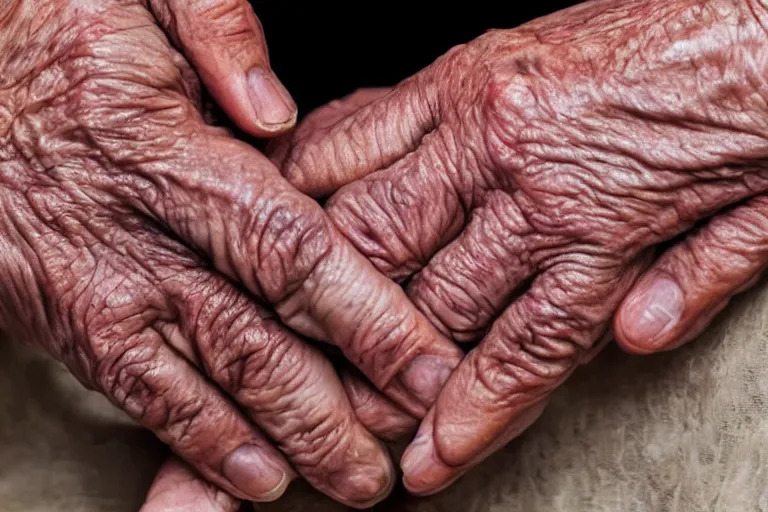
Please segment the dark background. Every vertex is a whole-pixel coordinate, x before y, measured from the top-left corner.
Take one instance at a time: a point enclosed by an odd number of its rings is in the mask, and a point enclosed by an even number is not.
[[[453,3],[433,1],[391,1],[251,0],[264,26],[269,46],[273,68],[297,101],[302,114],[333,99],[343,96],[359,87],[393,85],[427,65],[454,45],[467,42],[491,28],[511,28],[529,20],[577,3],[576,1],[542,0],[531,2],[477,0]]]

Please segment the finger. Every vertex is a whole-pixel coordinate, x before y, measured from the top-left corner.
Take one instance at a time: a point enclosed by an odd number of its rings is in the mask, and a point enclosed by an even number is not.
[[[248,0],[149,0],[156,17],[192,63],[207,88],[216,101],[233,121],[242,129],[255,136],[272,136],[285,131],[295,124],[298,109],[290,95],[270,68],[267,47],[261,25]]]
[[[285,135],[270,140],[266,153],[273,162],[280,168],[287,162],[290,153],[294,148],[307,142],[312,136],[316,136],[320,131],[326,131],[346,117],[354,113],[363,107],[382,98],[393,90],[389,88],[366,88],[360,89],[341,99],[333,101],[316,109],[307,115],[293,131]]]
[[[150,489],[140,512],[235,512],[239,511],[240,501],[232,497],[203,480],[181,461],[173,457],[163,464]]]
[[[257,306],[224,279],[194,269],[189,271],[175,270],[162,280],[164,290],[172,296],[182,332],[195,343],[195,350],[207,375],[241,406],[244,411],[279,447],[300,474],[316,488],[349,506],[366,507],[381,500],[391,489],[394,482],[394,469],[383,447],[358,421],[334,369],[318,350],[311,347],[281,325],[277,319]]]
[[[368,430],[381,440],[396,441],[410,436],[415,432],[419,424],[417,420],[403,411],[392,402],[376,390],[359,375],[350,369],[343,369],[341,375],[343,384],[348,397],[358,419]]]
[[[616,316],[615,323],[616,338],[623,347],[631,352],[648,353],[673,348],[697,336],[725,306],[733,296],[755,283],[768,264],[768,198],[763,196],[754,199],[728,212],[717,215],[707,225],[667,251],[640,280],[625,299]]]
[[[415,438],[402,455],[401,464],[405,477],[403,481],[404,486],[412,493],[418,495],[435,494],[449,487],[468,471],[505,446],[532,425],[539,417],[548,403],[548,399],[542,399],[519,412],[500,435],[487,447],[465,464],[455,465],[449,465],[440,459],[431,456],[437,453],[434,443],[434,409],[430,411],[423,421]],[[430,454],[425,457],[420,457],[419,453]],[[428,470],[423,469],[428,466]]]
[[[268,440],[186,362],[173,352],[157,330],[145,330],[127,338],[120,348],[105,349],[105,354],[100,354],[101,370],[97,389],[101,389],[134,420],[151,430],[177,454],[192,465],[208,480],[235,496],[253,501],[272,501],[282,495],[294,475],[287,462]],[[109,344],[97,341],[93,345],[101,347]]]
[[[285,177],[299,190],[316,197],[326,196],[343,186],[380,169],[388,167],[418,147],[425,136],[437,128],[438,120],[437,103],[434,98],[435,89],[430,83],[432,73],[424,72],[401,84],[383,97],[351,112],[336,124],[318,126],[316,132],[301,131],[298,139],[293,139],[290,150],[285,152],[280,167]],[[354,100],[362,102],[362,96]]]
[[[488,452],[512,425],[536,411],[558,385],[563,382],[578,364],[590,355],[591,349],[607,329],[608,320],[642,267],[640,261],[630,268],[619,268],[610,261],[580,257],[576,260],[558,262],[535,280],[530,289],[510,306],[494,324],[485,340],[468,355],[446,384],[434,407],[434,423],[431,430],[420,430],[422,444],[414,444],[402,461],[405,482],[413,493],[428,494],[439,490],[457,476],[455,472],[445,470],[445,466],[463,471]]]
[[[274,307],[285,324],[304,335],[332,343],[379,388],[411,414],[423,416],[452,369],[460,362],[461,350],[439,333],[414,307],[401,288],[382,275],[336,230],[317,202],[296,191],[259,151],[204,124],[190,104],[169,98],[187,113],[182,123],[166,108],[158,110],[156,91],[162,82],[148,82],[154,96],[143,97],[141,87],[131,105],[132,112],[150,116],[140,133],[126,124],[104,124],[104,118],[122,114],[125,106],[110,84],[108,72],[104,82],[84,90],[79,97],[109,114],[102,116],[82,116],[98,149],[113,156],[115,165],[128,165],[135,186],[127,187],[116,179],[110,190],[118,197],[164,227],[207,259],[210,265]],[[176,127],[169,131],[165,125],[164,116],[172,114]],[[189,142],[179,151],[179,139]]]
[[[406,156],[390,167],[344,187],[330,199],[325,209],[339,229],[382,273],[395,280],[405,279],[422,268],[433,255],[460,232],[466,220],[466,212],[473,208],[477,189],[472,173],[462,173],[444,156],[449,153],[445,148],[447,135],[438,130],[425,137],[418,150]]]
[[[492,319],[510,300],[514,292],[533,273],[534,265],[526,237],[531,234],[531,230],[518,206],[508,195],[502,192],[491,192],[487,196],[484,206],[474,210],[472,220],[458,238],[432,258],[428,265],[416,276],[409,286],[408,293],[412,300],[434,325],[456,341],[463,342],[475,341],[483,335]]]
[[[461,352],[435,329],[414,307],[401,288],[382,275],[340,235],[316,202],[297,192],[281,178],[274,176],[243,184],[235,191],[236,197],[200,211],[199,215],[209,216],[214,222],[200,224],[198,215],[185,221],[179,232],[188,233],[190,228],[196,231],[194,241],[208,244],[221,228],[224,240],[216,240],[205,249],[213,256],[214,265],[244,283],[255,293],[266,298],[287,325],[313,338],[330,342],[339,347],[350,362],[358,368],[377,386],[413,415],[423,415],[462,356]],[[249,154],[238,147],[227,151],[220,145],[215,152],[231,160],[239,152],[247,162],[243,168],[252,168],[262,157],[255,152]],[[232,205],[244,199],[250,202],[232,212]]]
[[[157,286],[156,270],[176,273],[170,262],[190,252],[151,228],[150,224],[134,215],[120,215],[117,221],[106,215],[101,207],[88,203],[72,204],[65,196],[40,194],[34,190],[29,192],[44,205],[61,213],[61,221],[47,227],[23,202],[16,202],[11,221],[39,235],[28,238],[24,251],[14,254],[25,258],[3,261],[19,272],[32,295],[20,294],[21,288],[0,289],[0,295],[8,296],[10,292],[29,299],[22,302],[56,305],[21,320],[34,326],[37,341],[68,367],[85,385],[102,393],[138,423],[149,429],[207,480],[234,496],[255,501],[268,501],[279,497],[295,474],[283,456],[236,407],[173,347],[181,334],[168,338],[161,324],[173,321],[166,295]],[[26,332],[25,326],[15,323],[14,316],[3,315],[13,331]],[[45,258],[33,259],[34,254],[46,254]]]

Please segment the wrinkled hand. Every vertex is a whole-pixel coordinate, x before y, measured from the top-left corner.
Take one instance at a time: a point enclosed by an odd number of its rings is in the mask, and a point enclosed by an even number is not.
[[[699,336],[719,312],[723,310],[734,296],[750,288],[759,281],[768,265],[768,196],[764,195],[719,215],[667,251],[638,282],[624,301],[618,312],[614,328],[616,338],[627,351],[640,353],[651,353],[675,348]]]
[[[384,497],[393,482],[393,469],[380,443],[363,427],[330,363],[295,332],[333,343],[373,382],[413,415],[423,415],[461,355],[411,304],[401,289],[380,274],[339,234],[317,204],[291,187],[261,154],[203,121],[200,87],[192,68],[167,38],[183,51],[220,103],[240,126],[256,135],[290,126],[295,112],[268,67],[259,26],[246,1],[13,0],[0,8],[0,328],[45,347],[87,385],[104,393],[134,419],[149,428],[204,477],[234,496],[260,501],[275,499],[297,472],[322,491],[349,505],[363,506]],[[361,418],[373,419],[371,400],[354,398]],[[285,99],[285,109],[252,105],[268,97]],[[364,387],[361,397],[377,395]]]
[[[359,109],[332,106],[276,151],[285,176],[301,190],[322,197],[341,187],[325,208],[348,239],[381,270],[397,281],[412,278],[406,287],[412,300],[441,331],[460,342],[482,341],[452,375],[402,461],[406,487],[418,494],[434,493],[527,427],[540,414],[551,392],[610,337],[610,319],[647,265],[654,248],[721,210],[753,197],[752,201],[717,217],[684,245],[671,249],[637,287],[617,318],[619,338],[627,341],[648,338],[638,297],[667,268],[688,289],[680,299],[688,306],[678,329],[690,329],[692,318],[717,309],[719,301],[763,267],[765,260],[765,193],[768,188],[768,107],[768,47],[766,6],[754,0],[605,1],[586,3],[509,31],[496,31],[456,49],[390,93]],[[652,298],[673,309],[668,290]],[[709,266],[689,266],[701,253]],[[715,272],[721,281],[706,283]]]

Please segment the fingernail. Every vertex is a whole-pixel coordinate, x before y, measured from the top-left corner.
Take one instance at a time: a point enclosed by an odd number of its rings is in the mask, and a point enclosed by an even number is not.
[[[464,473],[464,468],[450,467],[439,459],[434,439],[434,429],[433,420],[428,416],[423,423],[415,439],[406,450],[401,459],[401,468],[403,472],[403,483],[407,490],[414,495],[425,496],[440,492],[458,479]]]
[[[271,71],[261,67],[254,67],[248,72],[247,77],[250,100],[255,110],[259,123],[267,127],[289,123],[295,117],[297,108],[291,96],[284,86]]]
[[[274,501],[283,494],[289,483],[289,479],[285,470],[266,457],[262,450],[252,445],[243,445],[228,456],[224,461],[222,470],[225,477],[251,501],[265,502]]]
[[[433,461],[433,445],[431,432],[422,430],[406,450],[401,460],[401,468],[407,478],[417,477],[432,465]]]
[[[458,361],[447,360],[443,357],[432,355],[421,355],[416,357],[402,369],[400,376],[400,381],[422,404],[428,408],[434,403],[444,385],[457,365]]]
[[[629,325],[626,333],[639,345],[653,345],[654,340],[678,322],[683,311],[684,305],[684,299],[682,291],[676,282],[667,278],[657,278],[651,284],[649,288],[644,291],[627,306],[624,323]]]

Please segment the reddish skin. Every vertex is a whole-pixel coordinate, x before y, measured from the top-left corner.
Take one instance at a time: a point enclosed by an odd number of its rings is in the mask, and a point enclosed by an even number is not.
[[[403,291],[379,273],[337,232],[318,204],[292,188],[264,156],[220,129],[206,124],[201,113],[200,86],[188,58],[225,109],[249,132],[259,134],[265,128],[240,88],[243,78],[257,65],[259,75],[270,74],[258,23],[245,0],[13,0],[0,7],[0,292],[0,328],[37,344],[65,363],[84,384],[102,392],[137,421],[153,431],[203,477],[236,497],[264,501],[276,499],[298,472],[320,490],[349,505],[363,507],[384,498],[394,481],[393,466],[380,442],[359,421],[332,366],[298,334],[333,342],[374,383],[414,416],[424,414],[462,353],[412,306]],[[169,38],[185,53],[177,53]],[[399,410],[384,401],[389,412]]]
[[[158,473],[140,512],[166,512],[172,510],[176,512],[234,512],[240,509],[240,501],[210,484],[175,457],[171,457],[163,466]],[[366,380],[351,370],[343,368],[341,375],[343,386],[358,419],[369,431],[379,438],[387,441],[398,442],[399,446],[415,432],[418,426],[418,421],[404,412],[371,387]]]
[[[719,305],[703,304],[714,289],[722,300],[760,271],[766,260],[765,194],[768,189],[768,44],[766,7],[756,0],[602,0],[582,4],[512,30],[492,32],[451,52],[383,97],[348,114],[335,124],[327,117],[309,129],[299,129],[291,143],[276,152],[285,176],[302,191],[322,197],[341,187],[325,208],[344,235],[381,270],[396,280],[414,276],[407,289],[411,298],[440,330],[458,342],[483,340],[453,373],[402,462],[407,488],[426,495],[442,488],[530,423],[553,390],[594,353],[620,304],[644,270],[655,247],[726,208],[751,199],[745,206],[720,216],[682,246],[665,255],[649,276],[657,275],[665,266],[687,291],[680,300],[690,303],[690,320]],[[626,344],[641,326],[637,312],[624,307],[617,320],[619,338]],[[703,252],[705,269],[690,270],[690,263]],[[702,284],[714,275],[722,286]],[[722,251],[706,254],[717,240]]]
[[[644,354],[673,349],[697,337],[718,313],[722,311],[733,297],[756,284],[763,275],[768,264],[768,196],[759,196],[727,212],[720,214],[661,256],[637,283],[623,302],[616,316],[614,330],[617,340],[627,351]],[[665,295],[679,298],[675,304],[660,311],[660,301],[654,299],[651,289],[663,289]],[[657,319],[660,313],[663,327],[648,328],[645,318]]]
[[[176,458],[170,458],[159,471],[155,482],[149,491],[145,503],[139,512],[236,512],[241,509],[239,501],[213,486],[201,480],[191,469]]]

